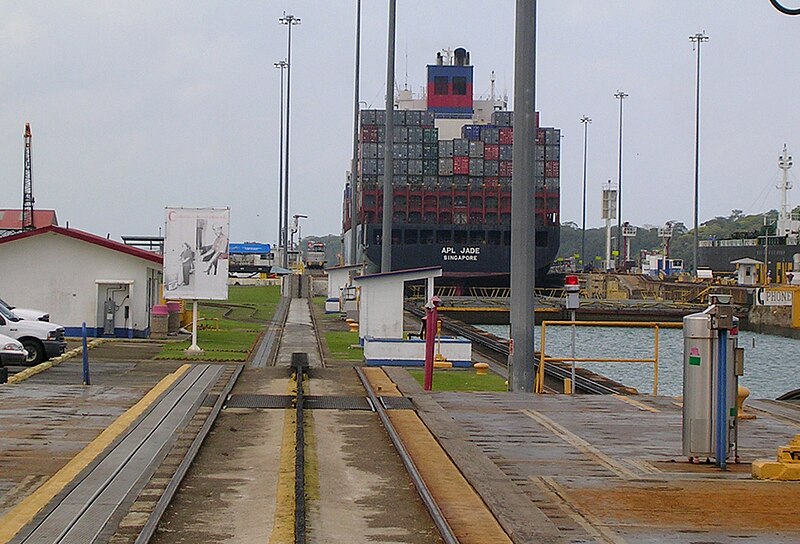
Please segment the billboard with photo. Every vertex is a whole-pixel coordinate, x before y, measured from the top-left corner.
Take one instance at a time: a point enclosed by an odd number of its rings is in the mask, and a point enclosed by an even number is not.
[[[229,208],[166,208],[166,225],[164,247],[164,299],[201,299],[224,300],[228,299],[228,270]]]

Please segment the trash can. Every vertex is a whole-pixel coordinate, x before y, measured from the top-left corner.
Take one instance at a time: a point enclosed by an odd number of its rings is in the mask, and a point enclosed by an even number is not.
[[[176,301],[168,301],[166,305],[168,312],[168,321],[167,334],[171,336],[177,335],[180,327],[181,319],[181,303]]]
[[[151,312],[150,337],[156,339],[163,339],[167,337],[168,329],[169,313],[167,305],[154,305]]]

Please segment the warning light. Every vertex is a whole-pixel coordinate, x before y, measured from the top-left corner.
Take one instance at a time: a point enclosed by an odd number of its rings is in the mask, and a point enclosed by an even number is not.
[[[569,293],[574,293],[578,292],[580,288],[579,283],[579,279],[577,275],[567,275],[565,278],[565,282],[564,289]]]

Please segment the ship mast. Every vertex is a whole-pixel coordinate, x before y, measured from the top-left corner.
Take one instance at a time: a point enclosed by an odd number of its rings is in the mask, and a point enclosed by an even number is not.
[[[782,181],[777,187],[781,192],[781,204],[779,214],[776,234],[780,236],[795,234],[795,230],[789,209],[788,198],[788,191],[792,188],[792,184],[788,177],[788,172],[792,165],[792,157],[788,155],[787,147],[784,145],[782,153],[779,157],[778,165],[782,172]]]

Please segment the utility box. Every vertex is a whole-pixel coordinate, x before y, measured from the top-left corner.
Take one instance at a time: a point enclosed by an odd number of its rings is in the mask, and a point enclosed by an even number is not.
[[[719,348],[720,336],[727,336],[724,379],[725,417],[724,457],[730,456],[731,448],[736,443],[736,398],[738,386],[738,376],[743,371],[742,351],[737,349],[738,333],[738,318],[734,316],[730,306],[714,304],[702,312],[683,317],[684,345],[683,388],[683,454],[693,461],[702,457],[717,458],[717,430],[720,417]],[[717,459],[718,464],[725,464],[725,459]]]

